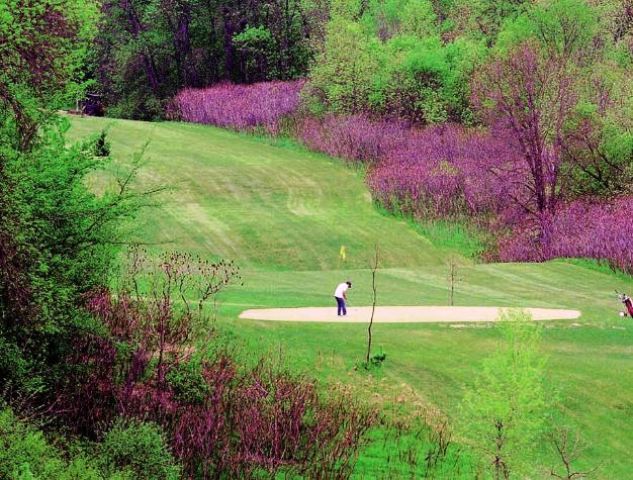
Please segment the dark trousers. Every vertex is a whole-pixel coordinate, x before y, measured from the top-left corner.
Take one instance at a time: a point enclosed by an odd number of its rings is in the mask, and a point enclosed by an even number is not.
[[[335,298],[337,302],[337,315],[345,315],[347,314],[345,301],[343,298],[335,297]]]

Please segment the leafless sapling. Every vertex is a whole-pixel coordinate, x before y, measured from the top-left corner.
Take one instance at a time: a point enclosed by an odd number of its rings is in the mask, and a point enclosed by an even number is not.
[[[366,357],[365,362],[366,368],[368,368],[370,359],[371,352],[372,338],[372,329],[377,299],[376,275],[379,264],[379,249],[377,244],[374,249],[374,256],[370,265],[371,269],[372,285],[372,307],[370,319],[368,327],[368,337]]]
[[[459,265],[455,256],[451,256],[448,263],[448,269],[449,305],[452,306],[454,305],[454,296],[457,285],[463,280],[459,274]]]

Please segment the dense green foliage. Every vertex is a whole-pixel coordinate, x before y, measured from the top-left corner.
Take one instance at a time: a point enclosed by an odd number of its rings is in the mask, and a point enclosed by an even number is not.
[[[545,61],[554,67],[556,81],[562,83],[560,90],[570,98],[572,107],[568,113],[552,120],[560,123],[561,127],[549,141],[562,149],[563,168],[568,177],[564,184],[570,195],[611,195],[629,193],[633,147],[631,143],[631,104],[633,81],[631,39],[631,24],[625,29],[629,32],[623,35],[621,23],[626,17],[626,1],[619,5],[594,5],[566,0],[557,0],[537,4],[504,25],[493,51],[494,56],[506,55],[517,44],[535,40],[538,44]],[[543,107],[555,110],[555,99],[549,99]],[[621,16],[617,22],[611,15]]]
[[[0,118],[3,126],[17,129],[16,134],[2,137],[3,144],[16,144],[25,149],[37,134],[38,122],[55,108],[59,108],[81,95],[82,89],[85,85],[82,76],[85,65],[85,58],[93,38],[98,5],[92,0],[69,1],[27,0],[11,0],[0,4]]]
[[[104,167],[107,160],[93,156],[93,141],[81,142],[69,147],[65,143],[66,122],[62,120],[41,127],[41,138],[28,152],[10,151],[3,156],[4,189],[2,235],[11,238],[15,254],[10,257],[1,282],[4,300],[0,306],[6,348],[11,350],[14,366],[7,365],[3,373],[19,382],[26,381],[33,386],[45,381],[39,375],[51,369],[60,358],[76,330],[90,329],[90,323],[76,307],[80,305],[82,295],[99,286],[107,284],[120,239],[117,226],[122,218],[132,215],[139,198],[131,189],[131,174],[123,178],[115,189],[106,188],[99,196],[89,188],[88,175]],[[19,352],[23,352],[30,360],[20,360]]]
[[[546,0],[541,2],[477,1],[431,2],[427,0],[388,0],[371,2],[337,1],[332,3],[324,44],[310,71],[310,80],[305,93],[312,113],[359,114],[403,119],[419,124],[454,122],[469,124],[489,121],[494,126],[503,111],[493,107],[493,119],[482,118],[475,90],[484,89],[483,97],[488,98],[495,79],[480,75],[501,59],[511,57],[519,46],[527,42],[539,50],[542,63],[559,84],[547,83],[541,101],[542,124],[556,126],[556,131],[543,131],[546,141],[562,149],[568,190],[572,195],[586,194],[609,195],[625,193],[628,189],[632,156],[631,133],[632,38],[633,22],[628,2],[606,2],[595,4],[565,0]],[[557,88],[568,97],[569,110],[561,110],[553,91]],[[518,78],[505,78],[516,84]]]
[[[75,330],[89,327],[84,316],[76,310],[82,294],[107,281],[114,254],[113,243],[117,241],[116,225],[122,217],[132,212],[129,176],[118,191],[106,189],[98,196],[87,184],[87,175],[104,166],[106,160],[95,157],[92,139],[68,146],[64,135],[68,122],[54,117],[54,110],[83,85],[77,73],[84,63],[88,42],[94,26],[95,4],[90,2],[14,2],[3,5],[2,26],[3,40],[0,44],[3,65],[0,81],[0,325],[3,334],[2,349],[4,353],[1,371],[2,378],[14,388],[41,393],[50,387],[48,375],[54,371]]]
[[[311,80],[308,90],[312,110],[326,109],[338,113],[369,113],[402,118],[419,123],[434,123],[446,121],[469,121],[471,116],[468,101],[468,78],[484,53],[484,49],[480,42],[465,37],[447,41],[443,37],[442,26],[431,2],[427,0],[391,0],[384,2],[372,1],[366,9],[364,4],[340,1],[333,4],[324,48],[311,71]]]
[[[117,422],[100,444],[82,446],[78,444],[69,449],[71,454],[54,446],[41,431],[35,429],[17,418],[10,408],[5,408],[0,411],[0,476],[7,479],[24,480],[44,480],[53,478],[61,480],[130,480],[134,479],[159,480],[174,480],[179,478],[179,468],[166,447],[161,431],[150,423],[140,424]]]
[[[167,373],[166,379],[177,398],[187,404],[202,404],[206,396],[210,393],[210,389],[203,376],[203,366],[200,359],[196,358],[184,363],[176,366]]]
[[[108,173],[109,183],[98,191],[91,187],[91,177],[104,169],[109,161],[104,135],[95,136],[70,145],[65,138],[69,123],[55,113],[57,109],[75,99],[86,86],[81,73],[94,30],[98,5],[91,1],[14,1],[0,5],[1,58],[0,89],[0,383],[4,402],[14,403],[18,413],[40,418],[39,410],[53,411],[60,400],[59,383],[86,366],[66,364],[81,336],[103,334],[103,327],[82,309],[85,294],[109,283],[120,240],[119,224],[136,212],[140,196],[133,191],[134,169]],[[68,449],[54,447],[42,433],[17,418],[10,408],[0,410],[0,477],[20,479],[58,478],[62,479],[133,478],[115,465],[105,471],[100,460],[82,452],[86,444]]]

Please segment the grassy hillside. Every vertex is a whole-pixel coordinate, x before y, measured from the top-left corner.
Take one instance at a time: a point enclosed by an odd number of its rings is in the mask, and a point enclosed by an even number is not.
[[[370,377],[352,371],[363,354],[366,326],[350,324],[302,324],[247,321],[236,318],[243,309],[261,306],[330,306],[334,284],[349,277],[355,282],[350,301],[357,306],[370,303],[368,264],[375,244],[380,244],[382,269],[378,273],[378,304],[447,304],[447,259],[453,254],[442,245],[434,245],[408,223],[379,213],[372,205],[361,176],[334,160],[291,144],[285,145],[213,128],[175,123],[147,123],[89,118],[72,118],[72,136],[79,137],[108,126],[115,161],[125,164],[149,140],[141,182],[170,185],[174,189],[162,199],[163,208],[145,211],[132,236],[162,248],[184,249],[210,257],[218,255],[236,260],[243,270],[244,286],[227,292],[221,299],[220,325],[255,353],[281,347],[290,364],[325,380],[349,384],[363,393],[385,403],[404,401],[404,409],[415,403],[436,405],[451,416],[483,358],[494,348],[499,337],[496,329],[483,324],[459,328],[447,325],[375,325],[375,345],[382,346],[389,356],[382,370]],[[548,357],[551,385],[558,391],[567,422],[578,428],[588,445],[579,467],[599,467],[598,478],[628,478],[633,462],[627,453],[633,449],[633,433],[627,428],[633,409],[633,322],[617,317],[618,305],[612,290],[630,290],[628,278],[569,262],[558,261],[545,264],[477,264],[458,256],[460,281],[456,295],[456,304],[578,308],[584,313],[580,321],[548,323],[544,345]],[[368,453],[360,459],[362,468],[377,468],[379,462]],[[341,245],[346,247],[346,261],[339,257]],[[366,479],[380,475],[368,472]]]
[[[143,177],[148,183],[169,185],[175,188],[160,213],[155,213],[142,228],[143,241],[171,244],[206,255],[211,253],[234,259],[245,268],[299,270],[337,268],[341,246],[345,246],[350,267],[364,267],[375,242],[388,245],[383,259],[386,266],[414,266],[436,264],[442,259],[429,242],[409,228],[394,228],[396,221],[377,213],[359,175],[340,166],[336,160],[292,148],[277,148],[257,139],[214,128],[174,123],[152,123],[86,119],[74,122],[73,135],[82,135],[109,124],[116,157],[124,159],[139,151],[146,140],[150,141],[144,157],[149,163]]]

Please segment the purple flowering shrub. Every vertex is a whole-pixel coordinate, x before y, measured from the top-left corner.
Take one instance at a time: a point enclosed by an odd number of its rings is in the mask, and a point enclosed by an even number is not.
[[[304,119],[299,125],[298,136],[309,148],[351,161],[369,164],[367,182],[374,198],[388,208],[421,218],[445,218],[466,217],[495,233],[499,241],[495,252],[488,252],[487,259],[506,261],[541,261],[557,258],[584,257],[607,261],[613,267],[633,273],[633,250],[628,243],[633,236],[626,218],[633,205],[633,199],[622,198],[612,203],[593,203],[586,201],[560,202],[552,212],[538,213],[535,207],[532,181],[515,139],[506,129],[478,130],[448,124],[420,129],[408,128],[402,124],[387,121],[375,122],[361,116],[345,117],[330,116],[320,120],[313,118]]]
[[[516,156],[506,143],[483,132],[468,130],[455,125],[443,125],[410,132],[406,141],[387,153],[383,159],[369,172],[368,182],[375,198],[385,205],[424,218],[431,218],[499,214],[509,215],[514,205],[508,201],[509,177],[515,174],[517,162]]]
[[[328,155],[345,159],[352,162],[372,163],[383,158],[390,152],[407,141],[409,133],[406,124],[399,122],[375,122],[362,115],[357,115],[344,117],[329,115],[321,119],[310,117],[303,118],[298,124],[296,133],[298,138],[310,149],[324,153]]]
[[[334,472],[334,465],[340,477],[344,473],[350,474],[357,448],[363,443],[363,437],[373,420],[373,412],[360,408],[347,396],[335,397],[327,402],[328,408],[322,408],[325,403],[321,400],[314,383],[295,377],[289,373],[276,371],[263,362],[246,374],[244,387],[237,398],[240,417],[251,419],[248,424],[240,422],[237,429],[238,434],[243,440],[240,444],[244,461],[265,466],[268,471],[273,472],[281,466],[296,463],[294,470],[307,478],[329,478]],[[318,446],[318,448],[306,448],[306,445]],[[254,436],[253,430],[260,433]]]
[[[327,116],[322,119],[307,118],[298,123],[298,137],[309,148],[353,162],[361,162],[370,165],[367,181],[374,198],[387,207],[425,218],[492,213],[503,213],[509,218],[513,213],[513,205],[508,196],[513,183],[518,184],[524,173],[513,145],[501,136],[494,136],[486,132],[450,124],[419,129],[411,128],[401,122],[385,121],[373,121],[361,115],[348,117]]]
[[[300,93],[305,81],[301,80],[293,81],[277,81],[256,83],[251,85],[237,85],[227,83],[204,89],[185,89],[179,92],[172,101],[169,113],[170,117],[188,122],[208,124],[240,130],[251,130],[257,127],[262,127],[272,134],[278,133],[281,119],[294,113],[298,108],[300,101]]]
[[[234,421],[232,409],[233,386],[237,384],[236,365],[227,357],[222,355],[204,366],[203,373],[204,380],[209,387],[209,393],[201,404],[190,404],[183,408],[179,416],[173,424],[172,443],[174,452],[182,463],[186,471],[202,478],[212,477],[214,473],[223,472],[234,474],[238,471],[241,461],[234,450],[236,436],[232,435],[231,428]]]
[[[608,262],[612,267],[633,274],[633,249],[631,243],[633,236],[633,225],[629,219],[633,206],[633,198],[621,198],[612,203],[581,201],[575,201],[563,206],[554,214],[543,215],[537,219],[526,222],[523,228],[504,238],[499,245],[499,256],[502,261],[544,261],[556,258],[591,258]]]
[[[203,404],[188,406],[176,421],[173,431],[173,446],[176,457],[180,459],[188,472],[194,472],[203,478],[209,478],[223,472],[233,478],[253,475],[257,471],[265,471],[272,476],[277,472],[305,475],[309,478],[348,478],[354,463],[355,455],[363,444],[363,437],[374,421],[374,412],[357,406],[348,398],[323,401],[318,394],[314,384],[286,373],[276,372],[263,362],[253,369],[240,374],[231,360],[225,357],[205,367],[204,375],[212,391]]]

